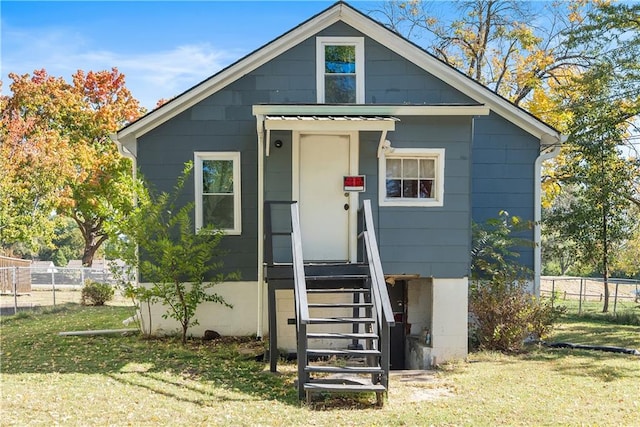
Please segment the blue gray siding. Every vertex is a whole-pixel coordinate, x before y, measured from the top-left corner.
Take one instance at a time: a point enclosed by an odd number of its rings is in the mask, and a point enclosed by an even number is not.
[[[499,211],[504,210],[513,216],[517,216],[526,221],[534,221],[534,165],[539,152],[539,143],[537,139],[511,123],[492,113],[488,116],[477,118],[475,122],[473,153],[472,216],[474,221],[479,222],[498,216]],[[518,261],[529,268],[533,268],[533,247],[520,248],[521,254]],[[533,242],[533,230],[522,232],[523,237]]]
[[[500,117],[476,118],[474,137],[470,117],[403,117],[389,137],[395,147],[429,147],[446,149],[444,207],[431,208],[377,207],[377,146],[379,132],[362,132],[360,138],[360,167],[368,182],[367,192],[360,197],[372,199],[384,266],[387,272],[439,277],[459,277],[468,275],[471,207],[476,220],[495,215],[500,208],[525,218],[533,217],[533,164],[538,146],[532,138]],[[242,280],[255,280],[257,276],[257,198],[257,143],[255,119],[251,113],[252,105],[262,103],[316,103],[315,40],[313,36],[251,72],[140,138],[138,146],[138,165],[145,178],[161,191],[171,191],[186,161],[193,160],[193,151],[240,151],[242,162],[242,235],[225,237],[223,245],[229,252],[225,262],[227,271],[240,271]],[[417,103],[464,103],[472,101],[460,92],[437,79],[379,43],[365,38],[365,99],[370,104]],[[265,163],[265,200],[288,200],[291,196],[291,132],[274,132],[271,140],[282,139],[283,149],[272,148],[271,156]],[[337,23],[319,33],[320,36],[362,36],[357,31],[343,23]],[[194,185],[187,185],[183,201],[193,201]],[[473,188],[470,183],[471,162],[473,162]]]
[[[373,208],[384,271],[388,274],[419,274],[426,277],[463,277],[468,275],[470,246],[470,176],[472,120],[468,117],[402,117],[395,130],[387,135],[394,148],[445,148],[445,158],[444,207],[378,207],[378,160],[376,156],[378,133],[361,133],[360,156],[360,172],[367,175],[367,192],[361,194],[361,199],[372,199]]]

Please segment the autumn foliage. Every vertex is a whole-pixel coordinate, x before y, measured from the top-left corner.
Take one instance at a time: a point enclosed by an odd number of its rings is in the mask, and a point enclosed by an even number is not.
[[[32,75],[9,74],[11,95],[2,97],[1,156],[0,201],[0,237],[4,246],[16,242],[29,242],[33,248],[46,241],[52,230],[52,214],[69,216],[78,224],[85,242],[83,263],[90,266],[94,253],[117,227],[118,217],[131,207],[130,162],[119,155],[108,135],[142,115],[144,111],[125,85],[125,76],[114,68],[108,71],[90,72],[76,71],[70,84],[62,78],[48,75],[45,69],[34,71]]]

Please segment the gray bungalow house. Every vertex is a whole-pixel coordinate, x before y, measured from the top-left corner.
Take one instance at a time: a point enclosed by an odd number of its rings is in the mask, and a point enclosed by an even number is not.
[[[532,221],[540,221],[540,162],[555,155],[562,138],[558,131],[343,2],[338,2],[113,135],[123,154],[134,159],[137,168],[157,189],[170,191],[187,161],[194,161],[194,181],[185,197],[195,201],[195,227],[213,223],[228,234],[222,242],[229,252],[224,267],[241,273],[241,281],[219,284],[217,289],[235,308],[203,305],[198,312],[200,325],[191,331],[195,336],[210,328],[224,335],[254,334],[270,338],[279,349],[301,352],[308,348],[300,346],[301,324],[310,325],[309,338],[322,342],[323,356],[350,350],[370,356],[371,349],[387,347],[392,368],[420,368],[467,355],[467,305],[470,268],[471,222],[496,216],[501,209]],[[316,300],[329,281],[356,280],[340,268],[379,257],[381,271],[361,274],[386,288],[369,323],[389,325],[389,341],[381,344],[365,343],[375,327],[356,328],[353,318],[370,310],[373,298],[346,297],[337,291],[328,298],[347,312],[336,316],[307,314],[306,309],[324,311],[334,309]],[[291,235],[297,224],[289,212],[292,201],[299,220],[301,251],[307,288],[299,288],[291,268],[298,256]],[[531,284],[537,291],[540,273],[540,245],[521,255],[521,260],[536,272]],[[163,307],[153,307],[153,331],[174,331],[177,326],[161,318]],[[326,323],[344,323],[342,332],[313,331],[314,319]],[[365,228],[372,234],[375,252],[366,252],[361,240]],[[326,275],[311,270],[325,265],[333,269]],[[295,296],[292,288],[308,290],[308,295]],[[539,227],[529,237],[539,243]],[[362,205],[368,205],[366,219],[362,219]]]

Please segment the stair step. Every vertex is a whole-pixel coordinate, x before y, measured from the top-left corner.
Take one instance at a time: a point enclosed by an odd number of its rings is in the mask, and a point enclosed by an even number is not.
[[[337,349],[307,349],[307,356],[342,356],[340,355],[349,356],[380,356],[381,354],[379,350],[359,350]]]
[[[369,293],[371,289],[363,288],[323,288],[319,289],[307,289],[308,294],[321,294],[342,293]]]
[[[307,333],[307,338],[310,339],[379,339],[378,335],[373,333]]]
[[[380,384],[341,384],[319,383],[304,383],[304,391],[315,391],[338,392],[385,392],[386,388]]]
[[[306,372],[329,373],[361,374],[367,374],[382,373],[383,369],[381,367],[347,366],[342,367],[336,366],[308,366],[304,368]]]
[[[310,308],[362,308],[373,307],[373,303],[309,303],[308,306]]]
[[[341,317],[332,317],[328,318],[310,318],[307,324],[334,324],[338,323],[349,324],[365,324],[374,323],[376,319],[370,318],[363,318]]]
[[[367,279],[370,275],[362,274],[331,274],[327,275],[306,275],[305,277],[307,281],[317,281],[324,280],[328,281],[349,280],[362,280]]]

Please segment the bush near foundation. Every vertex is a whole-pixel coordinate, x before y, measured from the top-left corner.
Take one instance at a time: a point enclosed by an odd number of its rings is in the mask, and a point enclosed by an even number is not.
[[[518,247],[529,246],[533,243],[513,235],[531,225],[522,223],[518,217],[510,217],[507,212],[501,211],[498,218],[492,218],[480,224],[473,224],[472,270],[472,278],[469,297],[470,325],[469,329],[471,346],[481,349],[508,352],[517,352],[522,350],[526,338],[542,339],[550,334],[554,323],[564,311],[563,307],[552,307],[550,300],[535,297],[528,290],[527,283],[533,276],[532,272],[518,263]]]

